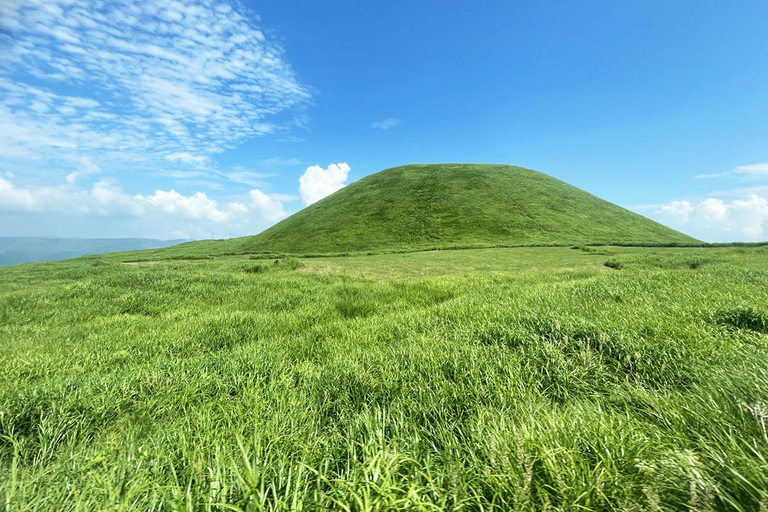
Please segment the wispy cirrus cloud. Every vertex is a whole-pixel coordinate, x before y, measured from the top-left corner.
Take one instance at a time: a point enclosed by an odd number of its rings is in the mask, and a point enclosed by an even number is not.
[[[761,177],[768,177],[768,162],[754,164],[737,167],[733,172],[744,176]]]
[[[261,186],[265,183],[264,180],[272,175],[270,174],[250,171],[238,170],[237,170],[224,174],[224,177],[231,182],[248,185],[257,186]]]
[[[0,3],[0,118],[1,158],[21,160],[78,161],[83,155],[99,162],[102,168],[116,167],[127,161],[139,161],[158,166],[164,163],[200,164],[208,158],[251,137],[275,132],[291,122],[291,114],[311,97],[308,89],[299,83],[279,44],[266,36],[253,15],[242,8],[222,1],[198,0],[91,2],[87,0],[6,0]]]
[[[395,118],[386,118],[372,123],[370,127],[383,130],[387,130],[395,127],[400,124],[400,120]]]
[[[695,176],[696,179],[703,179],[724,177],[731,176],[737,176],[749,178],[768,178],[768,162],[739,166],[729,171],[718,173],[700,174]]]
[[[205,156],[191,154],[193,153],[182,151],[184,152],[176,152],[165,155],[165,159],[172,162],[179,162],[189,164],[197,164],[206,162],[209,159]]]
[[[215,188],[221,188],[225,183],[258,187],[269,187],[268,180],[282,173],[286,170],[300,164],[300,160],[293,158],[285,158],[275,157],[258,161],[252,163],[252,167],[235,166],[225,170],[213,168],[207,165],[207,160],[198,160],[190,158],[186,155],[174,155],[174,158],[166,158],[175,162],[184,162],[188,164],[194,164],[191,168],[175,169],[165,169],[157,173],[158,175],[183,181],[188,185],[194,182],[203,183],[199,178],[205,177],[220,180]],[[289,195],[295,200],[297,196]]]

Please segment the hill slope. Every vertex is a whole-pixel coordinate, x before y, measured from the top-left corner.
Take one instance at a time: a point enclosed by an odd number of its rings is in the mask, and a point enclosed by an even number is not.
[[[364,178],[295,214],[257,236],[243,239],[243,248],[250,250],[271,250],[283,252],[327,252],[492,244],[652,243],[693,243],[694,239],[594,196],[547,175],[522,168],[498,165],[457,164],[453,165],[411,165],[386,170]]]
[[[180,245],[172,250],[217,253],[265,252],[270,251],[295,254],[428,249],[433,248],[533,245],[610,244],[685,244],[698,243],[694,239],[542,173],[518,167],[476,164],[404,165],[370,175],[309,206],[256,236],[217,242],[211,241]]]

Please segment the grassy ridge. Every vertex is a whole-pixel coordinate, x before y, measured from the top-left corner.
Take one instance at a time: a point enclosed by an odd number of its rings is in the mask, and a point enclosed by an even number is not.
[[[531,510],[759,510],[768,506],[768,337],[768,251],[764,248],[690,249],[541,249],[481,250],[307,260],[282,266],[243,258],[127,265],[110,261],[86,260],[6,268],[0,275],[0,493],[0,501],[10,510],[289,510],[293,509],[386,510],[398,509]],[[609,259],[622,263],[620,271],[604,266]]]

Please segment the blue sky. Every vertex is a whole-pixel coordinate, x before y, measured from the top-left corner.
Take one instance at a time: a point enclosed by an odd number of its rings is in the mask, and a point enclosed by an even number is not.
[[[251,235],[352,181],[385,168],[414,162],[502,162],[540,170],[616,203],[708,241],[768,240],[768,4],[762,1],[642,1],[359,2],[184,0],[165,1],[5,0],[0,5],[0,236],[37,236],[197,238]]]

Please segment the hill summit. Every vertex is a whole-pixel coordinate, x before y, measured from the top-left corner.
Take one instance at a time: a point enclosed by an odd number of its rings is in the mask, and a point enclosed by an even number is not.
[[[432,165],[410,165],[388,169],[366,177],[309,206],[256,236],[233,240],[239,247],[234,252],[326,253],[517,245],[626,244],[683,244],[698,243],[694,239],[540,172],[504,165],[462,164],[436,164]]]

